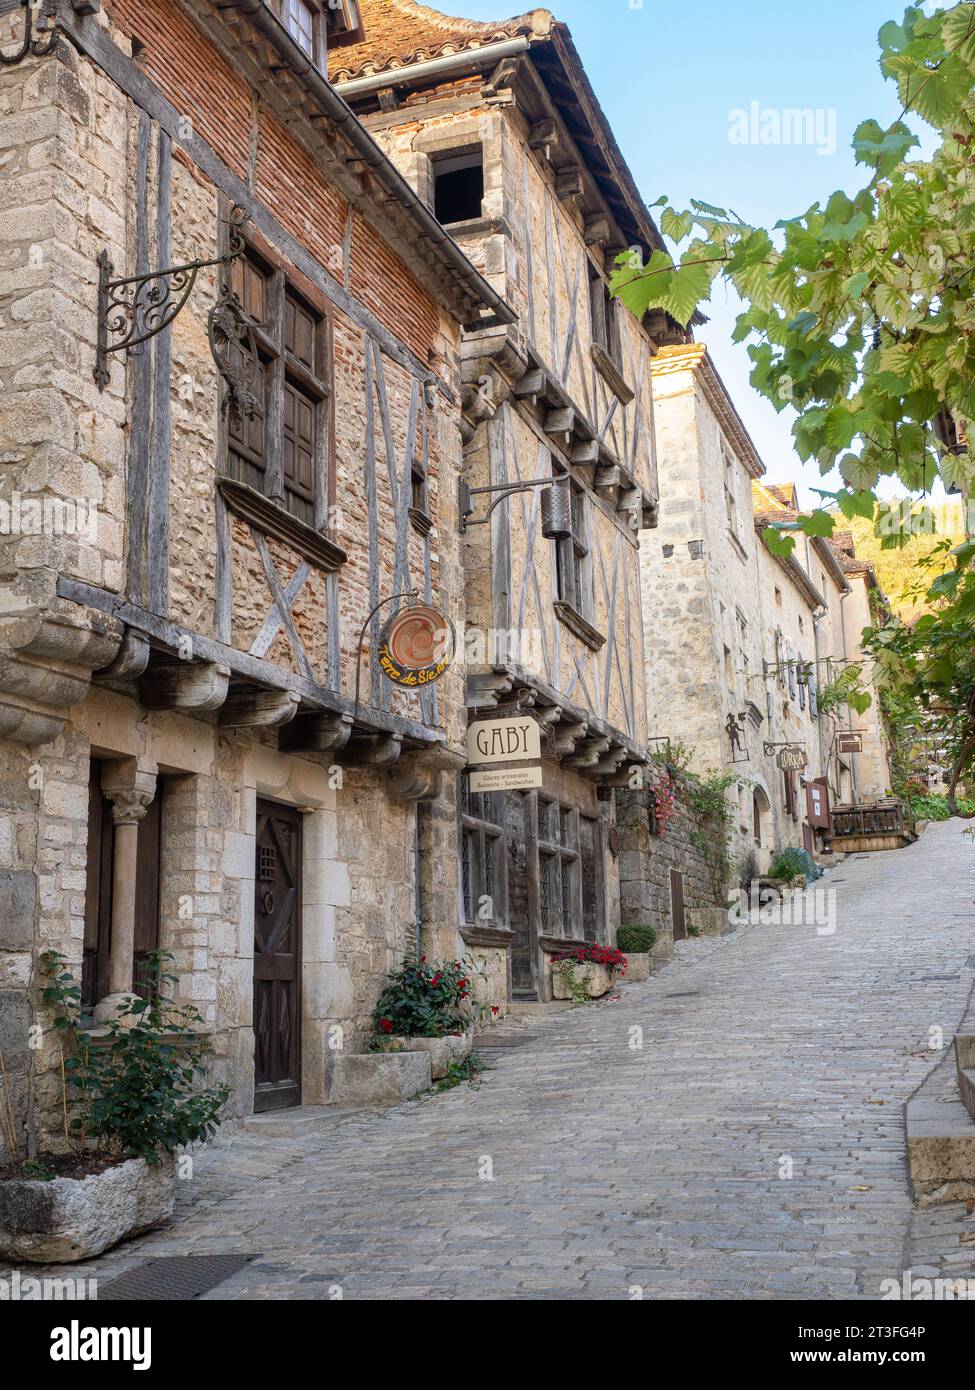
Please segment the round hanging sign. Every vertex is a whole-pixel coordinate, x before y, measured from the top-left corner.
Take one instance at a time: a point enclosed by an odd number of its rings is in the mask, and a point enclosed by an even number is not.
[[[394,684],[409,688],[416,688],[432,684],[441,678],[452,662],[455,654],[455,631],[451,618],[433,607],[414,606],[404,608],[386,622],[380,634],[376,656],[383,674]]]

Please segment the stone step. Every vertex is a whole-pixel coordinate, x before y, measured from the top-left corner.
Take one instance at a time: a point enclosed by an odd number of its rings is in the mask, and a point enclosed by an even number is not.
[[[341,1119],[360,1112],[356,1108],[335,1106],[300,1106],[287,1109],[266,1112],[249,1116],[242,1122],[245,1132],[276,1138],[298,1138],[325,1130]]]
[[[514,1018],[543,1018],[573,1008],[572,1002],[554,1000],[550,1002],[526,1001],[514,1001],[508,1005],[507,1014]]]
[[[963,1103],[975,1122],[975,1034],[957,1034],[954,1041],[959,1089]]]
[[[908,1165],[915,1198],[921,1206],[975,1198],[975,1122],[963,1103],[957,1082],[958,1071],[953,1053],[947,1050],[943,1059],[907,1103],[905,1113]]]

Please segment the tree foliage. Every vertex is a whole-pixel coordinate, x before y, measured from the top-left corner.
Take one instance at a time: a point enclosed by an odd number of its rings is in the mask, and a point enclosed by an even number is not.
[[[658,307],[685,325],[719,280],[731,284],[746,306],[736,323],[735,341],[746,344],[752,363],[751,384],[778,409],[795,408],[794,439],[800,459],[815,461],[824,475],[838,469],[842,486],[824,494],[831,505],[799,520],[807,534],[830,533],[836,511],[846,520],[875,518],[880,479],[896,478],[911,496],[926,494],[937,481],[969,497],[975,489],[975,459],[934,424],[949,415],[963,437],[975,413],[975,2],[967,0],[928,17],[916,5],[880,29],[881,71],[897,86],[902,113],[886,127],[868,118],[857,127],[852,144],[865,181],[854,197],[840,191],[767,229],[750,225],[732,210],[693,200],[688,210],[673,209],[663,197],[654,206],[675,254],[657,250],[645,265],[633,251],[619,258],[612,289],[637,315]],[[930,576],[930,613],[915,624],[872,633],[888,678],[956,719],[961,763],[975,754],[974,546],[935,547],[948,572]],[[935,129],[937,140],[929,159],[918,156],[917,117]],[[791,553],[794,537],[769,533],[768,541]]]

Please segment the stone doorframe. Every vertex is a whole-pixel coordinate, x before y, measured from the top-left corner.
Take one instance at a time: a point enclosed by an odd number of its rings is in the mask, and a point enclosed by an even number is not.
[[[295,807],[303,814],[302,831],[301,1092],[303,1105],[324,1105],[329,1099],[332,1059],[343,1034],[349,1036],[354,1012],[354,992],[350,971],[336,959],[336,908],[349,905],[349,868],[337,860],[336,793],[326,768],[257,744],[244,755],[242,777],[244,830],[226,835],[225,858],[233,860],[233,875],[243,880],[240,901],[240,950],[249,963],[249,990],[253,996],[254,889],[257,799],[266,798]]]

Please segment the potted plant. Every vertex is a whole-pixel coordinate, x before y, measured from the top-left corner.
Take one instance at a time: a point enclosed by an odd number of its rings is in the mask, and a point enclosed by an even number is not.
[[[589,943],[551,954],[553,967],[552,978],[554,999],[581,1002],[604,995],[613,987],[615,974],[624,975],[627,969],[627,959],[620,949]]]
[[[630,981],[637,982],[647,980],[651,972],[651,955],[657,940],[657,932],[652,926],[644,924],[627,924],[620,927],[617,937],[617,945],[627,958],[627,976]]]
[[[471,1052],[476,1012],[472,999],[472,983],[468,967],[461,961],[429,963],[423,955],[418,958],[407,957],[398,971],[389,979],[374,1009],[372,1017],[375,1033],[371,1046],[373,1052],[419,1051],[430,1054],[432,1079],[445,1077],[450,1067],[464,1061]]]
[[[190,1006],[178,1006],[164,992],[176,979],[162,972],[165,953],[154,953],[147,961],[144,998],[127,997],[116,1018],[96,1030],[80,1007],[80,991],[62,955],[52,950],[40,958],[45,979],[42,1000],[54,1010],[53,1025],[60,1036],[64,1151],[19,1160],[16,1133],[5,1135],[5,1145],[15,1160],[0,1176],[0,1256],[42,1263],[72,1262],[96,1256],[120,1240],[166,1222],[172,1215],[175,1191],[175,1152],[212,1136],[229,1093],[226,1087],[200,1087],[208,1045],[199,1030],[203,1018]]]

